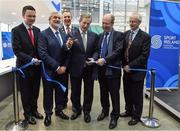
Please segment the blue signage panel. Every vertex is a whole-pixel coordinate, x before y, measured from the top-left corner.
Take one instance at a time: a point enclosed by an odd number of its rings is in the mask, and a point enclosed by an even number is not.
[[[14,56],[13,50],[12,49],[11,36],[11,32],[2,32],[2,45],[3,55],[2,59],[4,60],[7,59],[15,57]]]
[[[178,88],[178,75],[179,55],[180,35],[180,3],[169,2],[157,1],[152,1],[151,3],[150,18],[150,27],[149,32],[152,37],[151,42],[151,50],[150,57],[148,63],[148,68],[155,68],[156,70],[156,78],[155,87],[158,88]],[[147,80],[147,87],[150,87],[150,82],[148,77]]]

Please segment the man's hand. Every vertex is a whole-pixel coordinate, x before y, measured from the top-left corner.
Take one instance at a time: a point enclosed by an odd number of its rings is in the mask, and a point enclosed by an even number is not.
[[[65,66],[61,66],[59,69],[58,67],[57,74],[61,74],[60,75],[65,73],[66,71],[66,67]]]
[[[93,58],[89,58],[86,60],[86,64],[89,65],[94,65],[92,64],[96,63]]]
[[[130,72],[129,68],[130,69],[129,65],[125,65],[124,68],[123,68],[125,72],[130,73]]]
[[[66,45],[69,49],[70,48],[73,46],[74,42],[73,38],[69,37],[66,43]]]
[[[104,58],[101,58],[97,60],[96,64],[100,66],[103,66],[106,62]]]
[[[38,65],[40,64],[40,60],[36,59],[38,58],[33,58],[32,61],[36,63],[33,64]]]

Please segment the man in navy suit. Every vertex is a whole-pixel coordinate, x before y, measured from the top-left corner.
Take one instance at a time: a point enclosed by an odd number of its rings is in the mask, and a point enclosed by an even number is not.
[[[35,64],[25,69],[24,72],[26,77],[22,78],[19,74],[17,75],[18,79],[18,83],[20,87],[21,99],[24,112],[25,121],[24,122],[31,124],[36,124],[36,119],[35,121],[34,117],[38,119],[43,119],[43,117],[37,110],[37,101],[39,94],[40,83],[41,75],[39,63],[39,57],[37,51],[37,47],[38,41],[37,43],[38,35],[39,31],[40,33],[40,29],[34,26],[33,25],[35,21],[36,16],[36,12],[34,8],[31,6],[24,6],[22,11],[22,15],[24,20],[23,23],[17,26],[12,29],[12,42],[13,50],[17,58],[16,61],[16,67],[20,67],[34,60]]]
[[[125,112],[120,114],[121,117],[131,117],[131,119],[128,123],[129,125],[133,125],[137,124],[140,120],[142,114],[143,104],[143,90],[144,80],[146,73],[144,72],[135,71],[131,71],[129,70],[130,68],[141,69],[146,69],[147,67],[147,63],[150,51],[150,45],[151,39],[149,35],[145,32],[140,29],[139,26],[142,20],[142,18],[139,14],[135,13],[134,13],[130,16],[129,20],[129,24],[131,29],[125,32],[125,36],[124,45],[125,45],[124,52],[123,66],[124,70],[123,81],[124,87],[125,107]]]
[[[67,34],[72,32],[73,28],[72,23],[72,12],[71,14],[70,10],[64,9],[62,12],[62,21],[63,21],[62,25],[60,29],[65,33]]]
[[[80,115],[82,110],[83,110],[84,114],[84,121],[87,123],[91,121],[91,118],[90,113],[92,105],[93,99],[93,87],[94,83],[93,76],[93,65],[90,65],[89,62],[92,58],[93,53],[94,53],[97,46],[98,41],[98,37],[95,33],[88,31],[88,29],[91,23],[92,19],[91,15],[89,14],[83,14],[80,16],[79,23],[80,27],[79,28],[75,28],[72,34],[74,39],[76,39],[76,40],[71,49],[71,57],[70,61],[69,68],[71,83],[71,99],[73,107],[73,113],[71,116],[71,120],[77,119],[76,118]],[[83,108],[81,105],[81,99],[80,101],[81,95],[81,89],[82,79],[84,83],[84,95]]]
[[[70,39],[67,40],[67,35],[60,31],[59,28],[61,18],[58,12],[52,12],[49,18],[49,23],[50,27],[41,32],[39,36],[38,43],[38,47],[39,55],[45,66],[45,70],[50,77],[55,80],[59,81],[62,85],[67,86],[67,77],[66,70],[68,63],[68,49],[66,43],[70,43]],[[67,120],[70,118],[63,112],[63,103],[64,93],[58,86],[58,85],[48,81],[43,76],[43,85],[44,89],[43,94],[43,104],[46,116],[44,122],[45,126],[49,126],[51,123],[51,115],[54,113],[52,112],[53,106],[53,89],[55,92],[55,114],[61,118]]]
[[[74,28],[73,27],[71,23],[72,21],[72,15],[70,11],[71,10],[64,9],[62,12],[62,23],[60,29],[61,31],[68,35],[71,34],[72,34]],[[67,89],[65,93],[64,94],[64,108],[68,107],[67,106],[68,100],[68,87],[67,85]],[[68,77],[67,82],[69,79],[69,72],[67,69],[67,73]]]
[[[112,68],[108,67],[108,65],[113,66],[115,66],[121,68],[122,59],[123,43],[123,33],[114,30],[113,27],[114,22],[115,18],[112,14],[105,14],[103,17],[102,22],[102,26],[104,31],[101,35],[100,33],[100,38],[98,47],[99,47],[98,53],[99,58],[97,61],[98,66],[99,64],[98,73],[98,78],[100,86],[100,98],[101,102],[102,110],[100,114],[97,119],[99,121],[103,120],[103,119],[109,115],[110,102],[109,101],[109,94],[110,94],[112,105],[111,119],[109,124],[109,128],[112,129],[116,127],[119,116],[120,110],[120,99],[119,92],[120,86],[121,70],[119,70]]]

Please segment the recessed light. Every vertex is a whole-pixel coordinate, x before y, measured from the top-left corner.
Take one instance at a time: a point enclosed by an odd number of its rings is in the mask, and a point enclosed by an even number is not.
[[[14,12],[11,12],[12,15],[16,15],[18,13]]]
[[[46,15],[41,15],[42,18],[46,17],[44,16]]]

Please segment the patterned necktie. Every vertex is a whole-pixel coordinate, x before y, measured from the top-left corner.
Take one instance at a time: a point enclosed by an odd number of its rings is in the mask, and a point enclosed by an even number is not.
[[[86,51],[87,45],[86,37],[86,33],[84,32],[82,32],[82,38],[84,46],[85,51]]]
[[[66,28],[66,32],[68,35],[71,31],[70,32],[70,27],[68,25]]]
[[[129,38],[128,45],[125,52],[126,61],[129,62],[129,49],[131,45],[133,40],[133,36],[134,32],[132,30],[129,35]]]
[[[59,36],[59,32],[57,31],[56,33],[55,31],[56,37],[60,45],[62,46],[61,41]]]
[[[34,38],[32,30],[32,28],[28,28],[28,33],[31,40],[32,45],[34,46]]]
[[[132,31],[131,30],[129,37],[129,45],[131,45],[133,40],[133,36],[134,32]]]
[[[107,32],[106,31],[105,36],[103,42],[101,54],[101,58],[104,58],[107,54],[107,50],[108,46],[107,37],[109,33]]]

